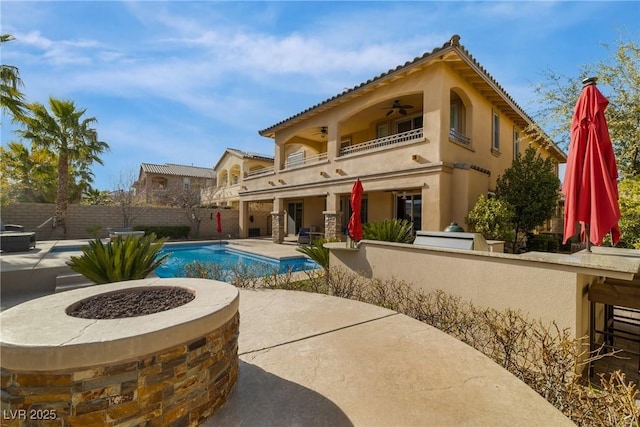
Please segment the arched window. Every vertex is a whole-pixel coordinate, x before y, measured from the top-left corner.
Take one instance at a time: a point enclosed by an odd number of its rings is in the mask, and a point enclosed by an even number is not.
[[[467,109],[463,100],[455,91],[451,90],[450,95],[450,140],[461,144],[468,145],[472,142],[467,132]]]
[[[224,187],[228,185],[228,174],[227,170],[224,170],[220,172],[218,180],[218,187]]]

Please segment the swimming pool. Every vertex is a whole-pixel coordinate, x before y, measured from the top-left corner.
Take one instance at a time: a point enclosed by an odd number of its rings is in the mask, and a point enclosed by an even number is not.
[[[255,255],[229,248],[224,244],[200,244],[196,245],[185,245],[165,246],[159,254],[160,256],[169,252],[170,256],[155,271],[156,275],[161,278],[174,277],[185,277],[185,266],[196,261],[203,263],[213,263],[219,269],[225,272],[225,278],[230,281],[234,272],[250,273],[255,277],[276,272],[282,274],[291,271],[300,271],[320,268],[317,263],[304,257],[288,258],[279,260]]]

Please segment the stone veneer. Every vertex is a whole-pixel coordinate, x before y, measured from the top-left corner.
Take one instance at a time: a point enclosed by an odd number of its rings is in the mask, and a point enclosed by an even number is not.
[[[271,213],[272,217],[272,239],[274,243],[283,243],[285,236],[285,216],[284,212],[279,212],[275,211]]]
[[[340,238],[342,235],[341,213],[333,211],[323,211],[325,219],[325,229],[324,234],[326,239],[335,238]]]
[[[2,426],[104,426],[127,425],[170,426],[196,426],[216,412],[226,401],[237,379],[238,373],[238,349],[239,317],[236,298],[230,305],[235,307],[235,314],[222,316],[223,323],[209,321],[213,329],[199,336],[191,336],[187,341],[161,348],[156,344],[156,350],[136,357],[87,366],[40,370],[19,368],[20,360],[7,359],[8,366],[2,361],[1,375],[2,395]],[[126,319],[102,320],[98,322],[118,322],[122,320],[140,322],[157,315],[170,316],[172,312],[188,306],[189,304],[156,314]],[[166,331],[166,340],[154,336],[153,341],[172,343],[181,335],[179,329]],[[198,330],[189,325],[183,337],[188,337]],[[224,303],[211,310],[230,312]],[[43,366],[61,365],[51,358],[51,363],[43,359]],[[77,347],[77,352],[91,352],[83,342],[84,348]],[[208,287],[224,286],[208,280]],[[128,348],[138,348],[139,343],[133,342]],[[201,319],[188,319],[197,324]],[[4,336],[2,344],[6,346]]]

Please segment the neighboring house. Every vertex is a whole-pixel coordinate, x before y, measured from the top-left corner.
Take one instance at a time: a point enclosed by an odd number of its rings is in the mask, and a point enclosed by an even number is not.
[[[248,189],[240,193],[239,214],[241,236],[246,236],[251,202],[273,202],[272,238],[281,243],[286,235],[297,234],[299,227],[315,227],[327,237],[340,236],[347,224],[350,212],[349,195],[354,182],[359,177],[364,189],[361,219],[365,222],[394,218],[408,218],[417,230],[442,230],[453,221],[465,226],[465,217],[480,195],[495,191],[497,177],[510,167],[516,153],[522,153],[530,143],[558,163],[566,162],[566,155],[550,140],[533,140],[526,131],[534,122],[460,43],[457,34],[441,47],[358,85],[259,132],[275,142],[274,170],[267,173],[245,177],[243,185]]]
[[[202,203],[211,205],[228,206],[238,208],[240,200],[240,192],[246,190],[244,180],[248,177],[256,176],[267,173],[273,172],[274,157],[256,153],[247,152],[240,150],[231,148],[227,148],[219,160],[213,168],[217,181],[217,185],[202,191]]]
[[[209,168],[172,164],[159,165],[147,163],[141,163],[138,180],[134,185],[137,195],[143,197],[147,204],[162,205],[178,205],[180,200],[184,200],[185,195],[191,195],[195,204],[200,202],[200,190],[215,186],[215,175],[213,169]]]

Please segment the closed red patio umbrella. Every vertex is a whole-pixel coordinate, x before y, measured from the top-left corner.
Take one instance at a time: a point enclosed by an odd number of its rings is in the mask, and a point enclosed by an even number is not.
[[[564,243],[576,233],[576,221],[581,225],[581,241],[586,242],[588,251],[591,244],[602,245],[603,238],[607,233],[612,232],[612,243],[616,245],[620,238],[620,231],[618,225],[620,214],[617,183],[618,173],[613,149],[604,112],[609,102],[598,89],[595,83],[595,78],[584,79],[582,92],[576,104],[571,126],[570,145],[562,191],[565,197],[564,234]]]
[[[360,241],[362,237],[361,210],[361,203],[363,191],[362,185],[359,179],[357,179],[352,188],[350,199],[350,203],[352,211],[352,214],[349,221],[348,228],[349,235],[353,241]]]
[[[220,211],[218,211],[216,212],[217,226],[217,233],[222,233],[222,228],[221,215]]]

